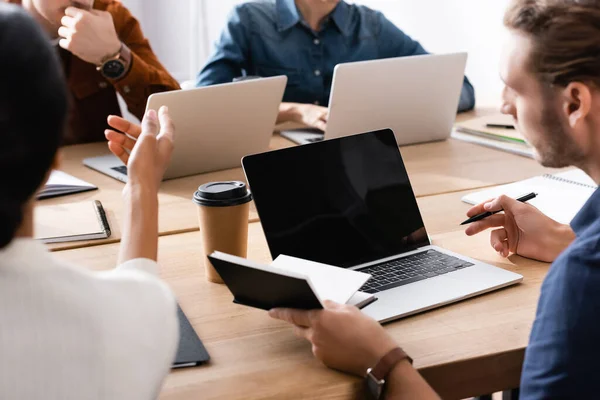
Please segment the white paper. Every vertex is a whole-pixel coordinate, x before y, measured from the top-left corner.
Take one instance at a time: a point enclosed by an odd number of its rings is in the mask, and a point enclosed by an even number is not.
[[[554,175],[557,179],[544,176],[539,176],[511,184],[495,187],[481,192],[473,193],[463,197],[462,201],[471,204],[477,204],[502,195],[506,195],[515,199],[532,192],[536,193],[538,196],[527,203],[537,208],[549,217],[560,223],[569,224],[596,190],[592,187],[584,186],[561,181],[560,178],[573,180],[580,183],[589,182],[586,175],[581,171],[576,170]]]
[[[364,273],[347,269],[287,256],[281,254],[271,265],[282,270],[298,274],[305,274],[309,279],[315,293],[321,301],[330,300],[342,304],[347,303],[352,296],[367,282],[371,275]]]

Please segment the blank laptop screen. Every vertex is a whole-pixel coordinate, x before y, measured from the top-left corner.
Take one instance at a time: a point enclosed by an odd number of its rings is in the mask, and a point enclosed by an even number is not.
[[[393,132],[389,130],[382,130],[246,157],[242,161],[273,259],[282,254],[342,267],[350,267],[396,255],[430,243]]]

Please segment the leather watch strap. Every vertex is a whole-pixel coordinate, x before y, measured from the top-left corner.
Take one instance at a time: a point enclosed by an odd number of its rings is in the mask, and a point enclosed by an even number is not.
[[[387,376],[398,363],[406,359],[412,364],[413,360],[409,357],[405,351],[399,347],[397,347],[389,352],[382,358],[380,360],[374,368],[369,371],[376,379],[381,380],[385,380]]]

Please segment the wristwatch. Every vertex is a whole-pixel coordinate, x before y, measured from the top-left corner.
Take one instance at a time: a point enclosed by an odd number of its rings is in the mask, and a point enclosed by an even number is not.
[[[408,360],[412,365],[412,359],[399,346],[386,354],[376,365],[376,366],[367,370],[365,381],[368,394],[374,399],[381,399],[385,389],[386,379],[389,374],[397,364],[404,360]]]
[[[103,59],[101,64],[97,66],[97,69],[105,78],[113,80],[118,80],[125,76],[129,70],[131,63],[131,52],[126,45],[122,44],[118,52]]]

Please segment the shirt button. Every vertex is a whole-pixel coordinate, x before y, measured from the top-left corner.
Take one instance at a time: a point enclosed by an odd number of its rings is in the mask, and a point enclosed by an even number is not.
[[[108,87],[108,86],[107,82],[101,81],[103,82],[99,82],[99,84],[98,84],[101,89],[104,89]]]
[[[123,90],[125,94],[129,94],[131,92],[131,88],[127,85],[125,86],[124,86]]]
[[[313,43],[316,45],[319,45],[320,44],[320,40],[318,39],[314,39]]]
[[[314,104],[318,106],[320,105],[320,102],[319,101],[315,101]]]
[[[317,70],[314,71],[315,76],[319,76],[321,75],[321,71],[317,69]]]

